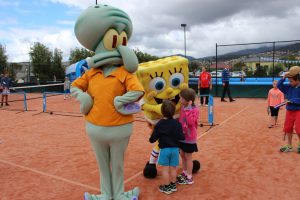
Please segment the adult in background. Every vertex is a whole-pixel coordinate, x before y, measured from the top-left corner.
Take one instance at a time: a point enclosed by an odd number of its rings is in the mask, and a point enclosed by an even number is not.
[[[245,76],[244,72],[245,73],[242,69],[240,73],[241,74],[240,77],[240,81],[242,82],[246,81],[245,80],[244,74]]]
[[[1,84],[1,80],[4,76],[4,74],[1,74],[0,77],[0,94],[2,94],[3,89]]]
[[[64,86],[64,100],[68,99],[72,96],[70,96],[70,91],[71,83],[68,77],[65,77]]]
[[[231,102],[235,101],[231,96],[229,83],[230,75],[229,69],[227,65],[222,72],[222,79],[223,91],[221,99],[222,102],[226,102],[225,97],[226,92],[230,101]]]
[[[10,92],[9,87],[10,89],[11,83],[11,78],[10,80],[8,72],[5,72],[4,77],[2,77],[0,82],[2,90],[1,105],[2,108],[4,100],[5,98],[5,105],[8,106],[9,106],[8,101],[8,95]]]
[[[200,102],[201,106],[208,106],[209,96],[208,96],[212,88],[212,84],[211,77],[210,73],[206,71],[206,67],[204,66],[203,65],[201,74],[199,75],[198,88],[200,96]],[[204,97],[205,99],[205,105],[204,102]]]

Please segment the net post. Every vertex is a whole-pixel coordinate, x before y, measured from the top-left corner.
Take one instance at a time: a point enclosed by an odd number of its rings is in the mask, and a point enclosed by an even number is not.
[[[24,111],[27,111],[27,103],[26,92],[24,92]]]
[[[208,121],[210,125],[213,125],[214,121],[214,114],[213,110],[214,100],[212,95],[209,95],[208,111]]]
[[[43,92],[43,112],[46,112],[46,92]]]

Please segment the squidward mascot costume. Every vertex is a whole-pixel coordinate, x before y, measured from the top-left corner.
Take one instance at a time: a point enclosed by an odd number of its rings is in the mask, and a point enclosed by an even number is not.
[[[128,15],[121,10],[107,5],[96,5],[88,8],[80,15],[75,25],[75,34],[79,42],[88,49],[95,52],[95,56],[86,58],[87,65],[91,68],[85,72],[82,76],[74,81],[71,88],[72,95],[80,102],[80,110],[85,115],[86,123],[86,131],[94,150],[100,171],[100,188],[101,194],[96,195],[87,193],[87,191],[84,195],[85,200],[137,200],[139,193],[138,187],[124,193],[124,154],[127,147],[132,130],[133,113],[139,112],[138,105],[133,103],[139,100],[144,94],[143,88],[136,77],[133,73],[137,70],[138,64],[137,58],[133,51],[125,46],[132,33],[132,23]]]

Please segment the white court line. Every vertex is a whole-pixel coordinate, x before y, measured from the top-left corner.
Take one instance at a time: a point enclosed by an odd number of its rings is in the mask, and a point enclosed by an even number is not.
[[[124,181],[124,183],[127,183],[132,180],[139,176],[144,172],[141,171],[137,173]]]
[[[237,113],[228,118],[220,123],[219,125],[212,128],[203,134],[197,137],[197,141],[198,140],[202,137],[207,134],[212,130],[217,127],[219,127],[223,124],[225,123],[237,115],[249,108],[249,106],[246,107]]]
[[[45,176],[58,180],[74,185],[82,187],[95,191],[99,192],[99,188],[94,187],[84,184],[67,179],[47,173],[37,170],[27,167],[10,162],[2,159],[0,159],[0,162],[16,167],[29,171]],[[219,127],[228,121],[242,112],[249,108],[249,106],[228,118],[219,124],[219,125],[212,128],[208,131],[198,137],[197,138],[198,141],[199,139],[213,130],[214,128]],[[141,175],[143,172],[141,171],[137,173],[124,181],[124,183],[127,183],[133,180],[137,177]]]
[[[29,171],[45,176],[58,180],[66,182],[71,184],[74,185],[82,187],[99,192],[99,188],[94,187],[84,184],[70,180],[57,176],[37,170],[27,167],[10,162],[2,159],[0,159],[0,162],[16,167]]]

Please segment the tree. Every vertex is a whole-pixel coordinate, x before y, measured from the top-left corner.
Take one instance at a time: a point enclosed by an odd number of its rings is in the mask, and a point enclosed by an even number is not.
[[[295,65],[294,63],[290,63],[289,61],[296,61],[296,57],[292,55],[286,55],[288,56],[281,57],[280,60],[286,60],[286,63],[285,61],[284,66],[285,70],[287,70],[291,67]]]
[[[194,73],[194,77],[196,72],[199,68],[199,66],[197,61],[191,61],[189,65],[189,71]]]
[[[5,47],[1,44],[0,45],[0,73],[3,74],[5,69],[7,68],[7,58],[6,51]]]
[[[14,81],[16,78],[16,71],[20,71],[22,69],[22,65],[19,63],[11,63],[8,65],[8,69],[7,67],[9,74],[10,78]]]
[[[284,70],[282,69],[284,68],[282,64],[280,63],[278,63],[278,64],[274,66],[274,76],[279,76],[279,73]],[[269,70],[268,74],[271,76],[273,76],[273,66],[269,68]]]
[[[159,59],[159,57],[151,55],[150,54],[141,52],[139,49],[134,49],[136,50],[133,50],[137,57],[140,64],[141,63],[146,62]]]
[[[245,66],[246,65],[242,62],[238,62],[234,64],[233,67],[233,71],[239,71],[243,70],[243,69]]]
[[[247,77],[253,77],[254,72],[253,72],[252,68],[247,68],[247,66],[244,70],[246,74]]]
[[[41,80],[49,80],[53,78],[53,75],[51,67],[52,53],[46,46],[38,42],[35,42],[33,46],[30,48],[29,57],[30,55],[31,65],[33,68],[33,73]]]
[[[258,65],[254,73],[254,76],[259,77],[263,77],[267,76],[267,68],[269,67],[265,66]]]
[[[58,49],[56,47],[53,53],[52,62],[52,74],[56,76],[57,79],[63,79],[65,76],[64,69],[62,65],[62,51],[61,51]]]
[[[69,62],[71,64],[75,63],[79,61],[88,58],[86,57],[90,57],[94,55],[95,55],[95,53],[84,48],[74,48],[76,49],[71,49],[70,53]]]

